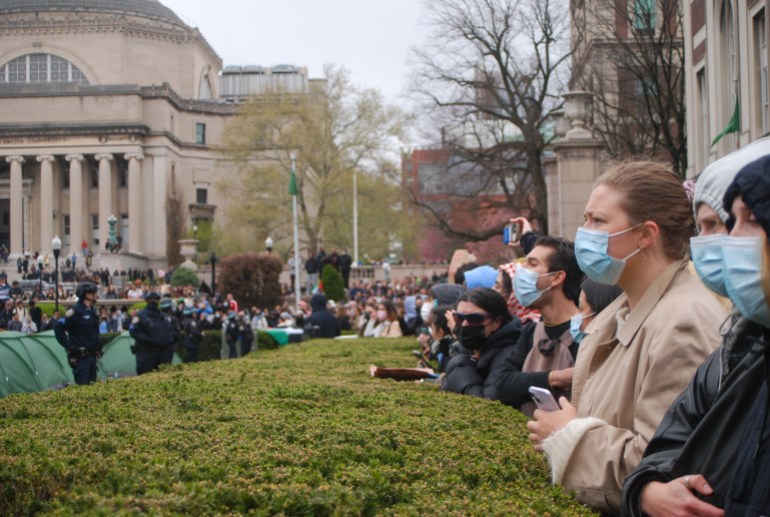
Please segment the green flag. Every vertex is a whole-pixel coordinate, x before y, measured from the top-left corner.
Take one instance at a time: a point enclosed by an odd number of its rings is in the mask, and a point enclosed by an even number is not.
[[[735,110],[727,126],[716,136],[711,145],[712,147],[727,134],[740,131],[740,115],[739,100],[737,96],[736,97]]]
[[[291,196],[295,196],[298,195],[298,190],[297,185],[296,174],[293,168],[292,167],[291,173],[289,187],[288,191]]]

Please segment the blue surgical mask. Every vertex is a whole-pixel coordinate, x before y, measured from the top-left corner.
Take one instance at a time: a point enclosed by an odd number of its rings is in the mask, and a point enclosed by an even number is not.
[[[765,327],[770,329],[770,309],[766,300],[762,285],[762,270],[763,258],[762,247],[764,243],[761,237],[734,237],[726,236],[723,241],[722,249],[724,282],[728,295],[743,316]]]
[[[584,316],[582,312],[579,312],[571,318],[570,325],[570,332],[574,342],[579,344],[588,334],[581,329],[584,318],[592,317],[596,313],[592,313]]]
[[[726,234],[719,234],[699,237],[692,237],[690,241],[692,259],[696,270],[701,280],[706,287],[717,294],[724,297],[728,296],[725,284],[723,273],[722,245]]]
[[[629,259],[641,251],[641,247],[624,258],[618,259],[608,254],[609,239],[635,229],[638,225],[623,230],[612,234],[604,231],[587,229],[582,227],[578,228],[575,243],[576,259],[582,271],[595,282],[614,286],[619,280],[626,263]]]
[[[514,290],[516,297],[524,307],[529,307],[546,292],[552,288],[550,287],[542,291],[538,290],[537,285],[537,280],[542,276],[547,276],[555,274],[555,272],[548,273],[540,275],[535,271],[519,266],[516,270],[514,277]]]

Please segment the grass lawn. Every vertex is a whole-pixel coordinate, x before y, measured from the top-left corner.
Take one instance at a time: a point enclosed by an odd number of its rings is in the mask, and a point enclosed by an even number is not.
[[[123,514],[204,515],[229,514],[276,515],[594,515],[561,489],[550,485],[546,462],[527,442],[524,416],[498,403],[439,392],[435,385],[369,378],[368,366],[413,367],[414,339],[393,340],[318,340],[255,353],[243,359],[182,365],[153,374],[53,392],[9,396],[0,400],[0,514],[105,515]]]

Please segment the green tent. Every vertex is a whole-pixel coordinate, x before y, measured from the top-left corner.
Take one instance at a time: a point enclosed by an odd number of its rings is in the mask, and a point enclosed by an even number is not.
[[[0,332],[0,398],[15,393],[36,392],[64,387],[74,383],[74,379],[65,350],[57,341],[52,330],[36,334],[26,335],[16,332]],[[129,349],[134,341],[126,331],[115,339],[103,347],[103,355],[97,364],[98,375],[100,379],[116,378],[136,375],[136,359]],[[173,364],[181,363],[180,357],[174,353]]]
[[[56,340],[52,330],[37,334],[27,335],[16,332],[0,332],[0,396],[6,396],[12,393],[35,392],[65,386],[74,382],[72,372],[69,366],[65,350]]]
[[[98,376],[100,379],[117,378],[136,375],[136,358],[129,348],[134,344],[134,340],[127,332],[123,332],[122,334],[103,347],[103,354],[101,359],[98,364]],[[171,364],[178,364],[182,362],[181,358],[175,353]]]

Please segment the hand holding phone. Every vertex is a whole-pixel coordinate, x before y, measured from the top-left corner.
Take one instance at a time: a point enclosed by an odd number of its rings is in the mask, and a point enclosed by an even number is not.
[[[539,409],[550,412],[561,409],[557,402],[550,391],[539,387],[531,386],[528,390],[535,404]]]

